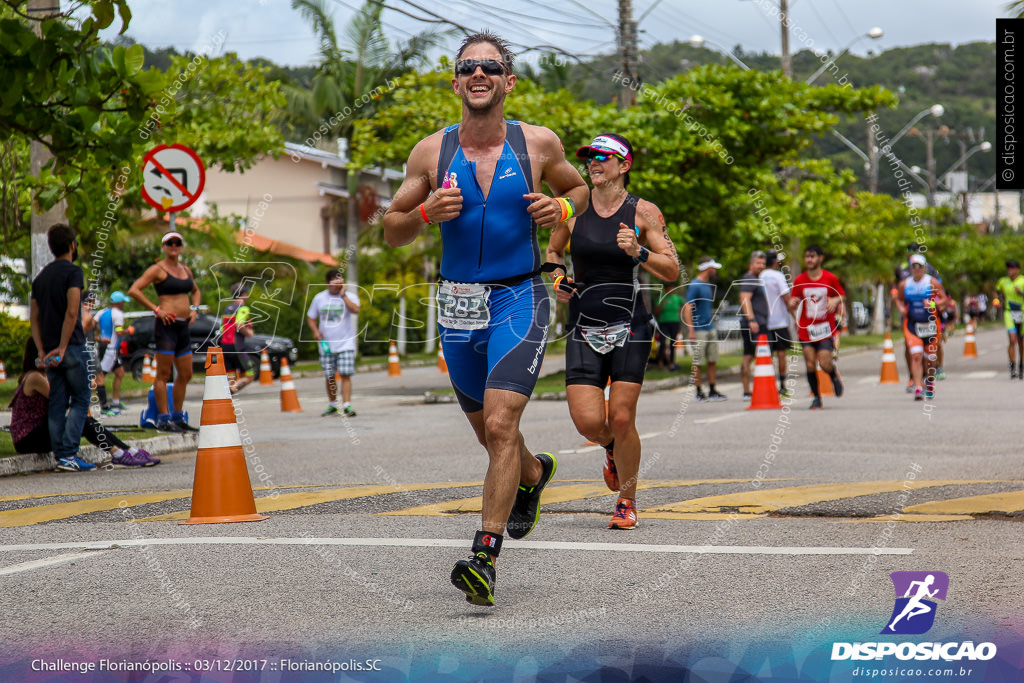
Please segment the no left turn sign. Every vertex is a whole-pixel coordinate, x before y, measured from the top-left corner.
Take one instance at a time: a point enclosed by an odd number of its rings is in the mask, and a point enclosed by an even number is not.
[[[178,144],[173,145],[161,145],[147,152],[143,159],[143,179],[142,194],[145,201],[158,210],[172,212],[183,210],[195,202],[205,186],[205,168],[199,157],[191,148]]]

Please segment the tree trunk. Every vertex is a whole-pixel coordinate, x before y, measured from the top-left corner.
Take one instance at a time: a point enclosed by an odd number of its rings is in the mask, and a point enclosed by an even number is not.
[[[34,205],[31,220],[31,253],[30,276],[33,281],[43,267],[53,259],[48,246],[46,233],[54,224],[66,222],[66,201],[62,199],[44,214],[36,213]],[[43,166],[53,158],[46,146],[39,141],[33,140],[30,144],[30,172],[32,176],[39,177]],[[27,11],[34,18],[40,18],[60,14],[60,0],[29,0]],[[37,35],[41,35],[41,22],[36,22],[34,27]]]
[[[885,287],[883,283],[879,283],[876,287],[874,302],[873,319],[871,331],[874,334],[882,334],[886,331],[885,300]]]

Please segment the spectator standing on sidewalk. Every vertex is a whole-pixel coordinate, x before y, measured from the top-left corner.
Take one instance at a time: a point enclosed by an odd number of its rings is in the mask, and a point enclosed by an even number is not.
[[[356,417],[356,412],[351,405],[352,379],[355,369],[356,339],[356,318],[361,307],[356,293],[348,290],[343,277],[337,269],[330,269],[326,275],[327,289],[314,296],[307,314],[307,323],[319,345],[319,357],[325,376],[329,405],[321,415],[326,416],[338,414],[336,373],[341,375],[341,409],[346,417]]]
[[[124,333],[124,305],[129,299],[122,291],[115,291],[111,294],[108,307],[95,316],[98,327],[98,356],[100,367],[96,377],[96,390],[104,416],[118,415],[128,407],[120,401],[121,386],[125,371],[120,358],[120,343]],[[113,402],[108,402],[105,382],[107,373],[114,373],[113,388]]]
[[[723,401],[727,398],[718,392],[716,388],[719,347],[713,320],[713,303],[717,270],[722,265],[706,255],[700,259],[698,265],[698,276],[688,284],[683,314],[692,351],[692,368],[691,373],[696,389],[696,401]],[[709,393],[705,396],[702,391],[700,366],[706,362],[709,385]]]
[[[46,372],[49,384],[48,427],[58,470],[85,471],[94,470],[96,466],[79,458],[78,454],[91,394],[88,372],[88,358],[80,312],[85,276],[81,268],[73,263],[78,257],[78,245],[74,231],[67,224],[55,224],[47,233],[48,245],[55,259],[42,270],[32,283],[30,310],[31,333],[37,350],[35,366]]]
[[[740,315],[743,350],[741,369],[741,377],[744,401],[751,399],[751,365],[756,353],[757,339],[760,334],[767,335],[768,319],[768,302],[760,275],[765,268],[766,254],[759,250],[751,253],[748,272],[738,281],[741,311]]]
[[[788,396],[789,392],[786,388],[786,378],[787,372],[786,355],[792,344],[789,327],[790,318],[789,311],[790,287],[785,275],[779,270],[779,259],[778,252],[771,250],[766,253],[765,269],[760,275],[764,288],[769,310],[767,335],[771,350],[776,355],[778,362],[778,371],[779,391],[781,396]]]

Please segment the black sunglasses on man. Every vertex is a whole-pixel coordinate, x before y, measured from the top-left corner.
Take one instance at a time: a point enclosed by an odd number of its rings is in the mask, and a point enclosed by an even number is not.
[[[458,75],[469,75],[473,74],[479,65],[485,75],[492,76],[502,75],[507,71],[501,62],[491,59],[479,60],[467,59],[456,62],[455,73]]]

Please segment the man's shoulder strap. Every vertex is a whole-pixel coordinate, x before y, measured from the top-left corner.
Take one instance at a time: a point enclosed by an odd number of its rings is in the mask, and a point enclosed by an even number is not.
[[[454,124],[446,128],[443,135],[438,160],[436,180],[436,189],[440,188],[451,162],[459,148],[458,124]]]
[[[519,162],[524,174],[530,193],[534,192],[532,168],[524,133],[520,122],[516,121],[507,121],[506,132],[506,139],[514,155]]]

